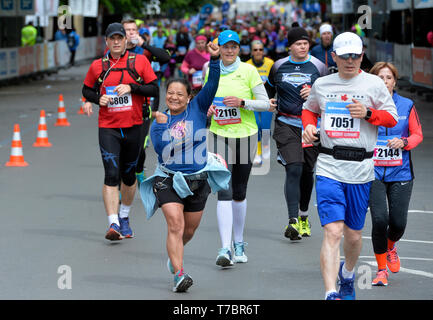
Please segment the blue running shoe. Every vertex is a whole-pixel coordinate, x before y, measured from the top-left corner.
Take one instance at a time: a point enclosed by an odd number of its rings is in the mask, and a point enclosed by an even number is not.
[[[344,264],[344,261],[340,263],[340,266],[338,276],[338,284],[340,285],[339,294],[340,295],[342,300],[355,300],[356,298],[354,284],[355,279],[355,275],[350,279],[344,278],[342,274],[342,268]]]
[[[328,294],[326,298],[326,300],[342,300],[340,295],[336,292],[331,292],[333,293]]]
[[[218,253],[217,259],[216,260],[216,264],[222,267],[226,267],[233,266],[233,263],[231,251],[229,248],[221,248]]]
[[[234,252],[235,250],[234,257],[234,262],[239,263],[246,263],[248,260],[247,256],[245,254],[244,246],[248,245],[247,244],[246,242],[234,242]]]
[[[120,226],[120,231],[121,235],[125,238],[133,238],[134,236],[134,234],[132,230],[129,225],[129,218],[119,218]]]
[[[123,237],[120,231],[120,227],[117,224],[113,223],[112,223],[109,228],[105,236],[106,239],[109,240],[113,241],[122,240],[123,238]]]
[[[171,258],[168,258],[167,263],[167,268],[170,273],[175,274],[175,271],[170,259]]]
[[[188,288],[192,286],[193,282],[192,278],[188,275],[189,274],[184,273],[183,268],[177,272],[174,276],[174,284],[173,291],[176,292],[185,292],[189,289]]]

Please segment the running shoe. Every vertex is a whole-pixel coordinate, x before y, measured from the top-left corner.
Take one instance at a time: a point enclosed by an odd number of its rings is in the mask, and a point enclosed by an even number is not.
[[[122,240],[123,238],[123,237],[120,231],[120,227],[117,224],[113,223],[112,223],[109,228],[105,236],[106,239],[113,241]]]
[[[293,218],[290,218],[289,220],[289,224],[286,226],[284,236],[285,234],[285,237],[290,239],[291,240],[300,240],[302,239],[301,232],[301,228],[300,224],[297,219]]]
[[[239,263],[246,263],[248,260],[247,256],[245,255],[244,248],[247,244],[246,242],[234,242],[233,247],[234,245],[234,262]]]
[[[120,226],[120,231],[121,235],[125,238],[133,238],[134,236],[134,234],[132,230],[129,225],[129,218],[119,218]]]
[[[263,145],[262,143],[262,155],[263,159],[269,159],[271,154],[270,145]]]
[[[342,268],[344,264],[344,261],[340,263],[340,266],[338,276],[338,283],[340,286],[339,293],[341,297],[342,300],[355,300],[356,298],[355,290],[354,286],[355,276],[354,274],[353,277],[349,279],[343,277],[342,272]]]
[[[174,276],[174,283],[173,292],[185,292],[189,289],[188,288],[192,286],[193,282],[192,278],[186,273],[184,273],[183,268],[177,272]]]
[[[142,172],[138,173],[136,173],[137,184],[139,188],[141,183],[142,182],[146,179],[146,175],[144,169]]]
[[[388,249],[387,254],[387,264],[388,268],[391,272],[395,273],[399,272],[400,268],[400,260],[396,250],[396,246],[393,246],[395,247],[391,250]]]
[[[168,258],[167,263],[167,268],[170,273],[175,274],[175,271],[170,259],[171,258]]]
[[[334,292],[331,293],[326,296],[326,300],[342,300],[340,295],[338,294],[340,293]]]
[[[301,231],[300,233],[302,237],[310,237],[311,235],[311,225],[309,221],[308,216],[303,216],[298,218],[299,224],[300,222]]]
[[[222,267],[226,267],[233,266],[234,263],[233,263],[231,251],[229,248],[221,248],[218,253],[217,259],[216,260],[216,264]]]
[[[253,166],[260,166],[262,163],[262,159],[261,155],[256,154],[256,155],[253,161]]]
[[[377,278],[373,279],[372,284],[374,286],[387,286],[388,284],[388,279],[389,275],[386,269],[382,269],[384,270],[380,270],[376,273],[376,277]]]

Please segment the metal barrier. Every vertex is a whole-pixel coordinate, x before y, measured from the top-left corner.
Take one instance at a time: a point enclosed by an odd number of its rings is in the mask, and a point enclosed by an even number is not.
[[[31,47],[25,47],[0,49],[0,80],[10,79],[39,73],[55,71],[62,67],[68,66],[70,54],[66,41],[54,41],[45,43],[37,44]],[[105,46],[104,37],[90,37],[88,38],[81,38],[76,52],[75,61],[90,59],[98,56],[102,56]]]

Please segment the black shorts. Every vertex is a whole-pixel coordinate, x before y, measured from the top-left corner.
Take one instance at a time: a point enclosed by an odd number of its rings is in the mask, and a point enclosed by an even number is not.
[[[207,180],[186,180],[191,190],[194,194],[185,198],[181,199],[176,192],[173,187],[173,179],[170,177],[166,178],[162,177],[156,177],[153,182],[153,191],[156,197],[157,201],[159,207],[167,203],[173,203],[171,202],[179,203],[184,205],[184,212],[196,212],[204,210],[209,193],[210,195],[211,190]]]
[[[99,128],[99,144],[105,172],[104,184],[108,186],[115,186],[119,185],[121,180],[126,186],[131,186],[135,183],[136,179],[135,175],[138,156],[140,151],[143,146],[143,132],[142,125],[136,125],[129,128],[125,128],[121,129],[117,128]]]
[[[282,163],[283,165],[300,162],[300,163],[304,163],[310,168],[314,168],[319,153],[318,148],[314,146],[305,148],[302,147],[302,129],[282,122],[278,120],[275,120],[275,126],[274,130],[273,137],[276,142],[277,147],[279,156],[283,159],[285,163]]]

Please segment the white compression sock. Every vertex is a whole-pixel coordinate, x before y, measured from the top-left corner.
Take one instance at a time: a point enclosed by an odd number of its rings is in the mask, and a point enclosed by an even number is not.
[[[119,216],[116,214],[112,214],[108,215],[109,226],[110,225],[114,223],[118,225],[118,226],[120,225],[119,220]]]
[[[240,202],[236,201],[232,201],[233,215],[233,226],[234,242],[243,242],[243,234],[246,216],[247,208],[247,201],[246,199]]]
[[[119,210],[119,217],[122,218],[128,218],[130,210],[132,206],[131,205],[127,206],[128,205],[121,204]]]
[[[233,223],[233,218],[232,201],[222,201],[218,200],[217,203],[217,215],[218,225],[222,246],[222,248],[231,248],[231,243]]]

